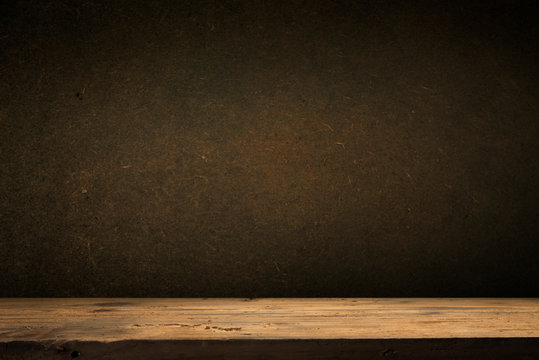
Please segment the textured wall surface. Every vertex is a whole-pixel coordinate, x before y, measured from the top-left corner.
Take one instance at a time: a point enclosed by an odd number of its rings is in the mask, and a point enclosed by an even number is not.
[[[539,210],[539,122],[538,18],[531,1],[437,1],[283,1],[19,1],[2,8],[0,26],[0,296],[143,296],[202,297],[225,296],[261,297],[274,296],[539,296]]]

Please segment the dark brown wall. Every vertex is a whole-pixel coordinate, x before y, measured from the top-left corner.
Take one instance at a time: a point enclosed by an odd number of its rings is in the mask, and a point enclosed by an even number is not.
[[[539,296],[539,278],[538,147],[538,18],[531,1],[402,2],[368,1],[271,2],[81,1],[14,1],[2,10],[0,46],[0,296],[451,296]]]

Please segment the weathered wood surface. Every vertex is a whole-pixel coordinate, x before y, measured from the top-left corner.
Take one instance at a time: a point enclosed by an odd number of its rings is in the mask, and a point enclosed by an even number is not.
[[[205,299],[185,298],[168,299],[128,298],[115,299],[107,298],[60,298],[54,299],[0,298],[0,342],[21,341],[93,341],[108,342],[126,340],[190,340],[351,339],[410,339],[443,338],[539,338],[539,299],[455,298],[263,298],[258,299],[214,298]]]

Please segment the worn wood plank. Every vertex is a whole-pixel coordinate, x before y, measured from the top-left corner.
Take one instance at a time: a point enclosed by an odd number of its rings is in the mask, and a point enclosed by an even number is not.
[[[352,339],[416,339],[439,338],[539,338],[539,299],[507,298],[264,298],[257,299],[219,298],[199,299],[191,298],[157,299],[127,298],[116,299],[106,298],[61,298],[51,299],[5,298],[0,300],[0,342],[19,341],[89,341],[108,342],[126,340],[191,340]]]

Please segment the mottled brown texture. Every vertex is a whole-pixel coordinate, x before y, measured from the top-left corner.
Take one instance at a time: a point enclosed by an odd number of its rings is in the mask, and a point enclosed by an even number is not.
[[[532,1],[384,1],[17,1],[2,6],[0,35],[0,296],[167,296],[178,297],[229,296],[539,296],[539,279],[538,152],[538,73],[537,16]]]

